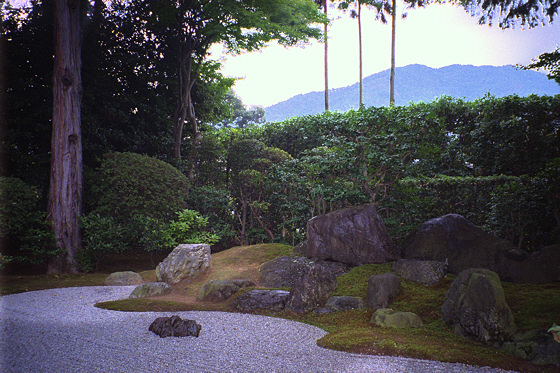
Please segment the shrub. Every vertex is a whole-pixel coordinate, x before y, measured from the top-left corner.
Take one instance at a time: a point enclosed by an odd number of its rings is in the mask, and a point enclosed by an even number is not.
[[[0,267],[10,262],[17,262],[31,264],[42,264],[52,257],[59,256],[63,251],[57,247],[55,238],[45,217],[45,212],[38,209],[39,197],[35,188],[26,184],[20,179],[8,177],[0,177],[0,244],[2,251],[0,255]]]
[[[208,223],[208,218],[202,216],[196,211],[186,209],[177,213],[178,218],[170,223],[169,232],[172,239],[173,246],[180,244],[187,244],[204,243],[211,245],[219,241],[220,237],[216,234],[204,230]]]

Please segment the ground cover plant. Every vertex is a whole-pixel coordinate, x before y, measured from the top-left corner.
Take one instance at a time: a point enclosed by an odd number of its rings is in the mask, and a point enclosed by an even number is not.
[[[329,333],[318,341],[318,345],[326,348],[364,354],[378,354],[409,357],[503,368],[526,372],[556,372],[556,367],[539,367],[489,346],[457,336],[442,320],[440,310],[446,291],[454,278],[453,274],[448,276],[436,286],[425,286],[403,280],[401,292],[391,305],[394,310],[416,312],[422,319],[425,325],[418,329],[385,329],[368,323],[374,311],[368,309],[322,314],[307,313],[303,314],[262,312],[260,314],[308,323],[323,329]],[[171,312],[198,310],[237,312],[233,304],[235,296],[226,302],[218,303],[200,302],[195,298],[204,282],[215,279],[249,278],[257,282],[259,265],[280,256],[293,255],[292,246],[277,244],[263,244],[248,246],[238,246],[212,255],[212,270],[189,284],[183,282],[174,286],[174,290],[170,295],[143,299],[130,299],[99,303],[98,307],[119,311],[140,311]],[[556,283],[538,285],[503,283],[506,298],[513,312],[519,330],[548,329],[557,319],[560,306],[560,284]],[[55,287],[101,285],[107,273],[58,276],[4,276],[1,282],[2,294]],[[370,264],[355,268],[338,279],[338,287],[333,295],[366,296],[368,276],[390,272],[391,264]],[[155,281],[155,275],[153,270],[138,271],[145,281]],[[121,270],[125,268],[108,267],[104,270]]]

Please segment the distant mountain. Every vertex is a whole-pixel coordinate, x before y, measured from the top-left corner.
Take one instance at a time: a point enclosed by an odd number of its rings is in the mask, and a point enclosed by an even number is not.
[[[502,97],[514,94],[523,97],[531,94],[544,95],[553,95],[560,94],[560,85],[553,81],[548,79],[545,74],[536,71],[518,70],[511,66],[491,66],[453,65],[436,69],[416,64],[397,68],[395,75],[395,99],[396,105],[405,105],[411,102],[429,102],[441,96],[448,96],[470,100],[474,100],[482,97],[488,93],[498,97]],[[324,112],[324,91],[297,95],[287,100],[266,108],[266,120],[270,122],[279,121],[292,117]],[[390,70],[386,70],[364,78],[364,106],[387,107],[389,100],[389,82]],[[329,103],[331,111],[339,111],[343,112],[358,107],[359,85],[357,84],[329,91]]]

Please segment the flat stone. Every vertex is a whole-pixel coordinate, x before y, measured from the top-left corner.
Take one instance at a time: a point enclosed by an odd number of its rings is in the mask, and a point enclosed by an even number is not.
[[[138,273],[131,271],[124,271],[120,272],[116,272],[112,273],[105,279],[104,284],[107,286],[121,286],[138,285],[143,282],[142,277]]]
[[[383,308],[375,311],[370,322],[377,325],[382,327],[405,328],[415,328],[423,326],[423,323],[419,316],[411,312],[405,312],[390,310],[392,309]]]
[[[130,298],[141,298],[161,295],[165,295],[171,293],[172,287],[168,284],[164,282],[152,282],[150,283],[145,283],[138,286],[133,290],[129,297]]]

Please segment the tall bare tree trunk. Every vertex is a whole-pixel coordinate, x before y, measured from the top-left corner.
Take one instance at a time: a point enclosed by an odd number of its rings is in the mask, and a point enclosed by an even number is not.
[[[82,153],[81,130],[81,102],[82,92],[81,71],[80,17],[79,0],[54,0],[55,26],[55,58],[53,80],[53,124],[51,148],[51,162],[50,185],[48,207],[48,217],[51,222],[58,246],[66,251],[64,257],[54,258],[49,264],[48,272],[53,273],[61,272],[70,273],[77,272],[75,257],[76,253],[81,249],[81,237],[79,227],[79,220],[82,210]]]
[[[391,32],[391,61],[390,84],[390,106],[394,106],[395,102],[395,90],[394,86],[395,80],[395,47],[396,25],[396,0],[392,0],[392,12],[391,17],[392,15]]]
[[[324,94],[325,96],[325,111],[329,111],[329,96],[328,73],[328,24],[324,24],[324,35],[325,39],[324,50],[324,72],[325,90]],[[324,8],[324,13],[327,17],[328,0],[324,0],[323,4]]]
[[[362,37],[361,14],[361,4],[359,0],[357,1],[358,13],[357,11],[358,24],[358,28],[359,50],[359,107],[361,108],[363,104],[363,65],[362,42]]]

